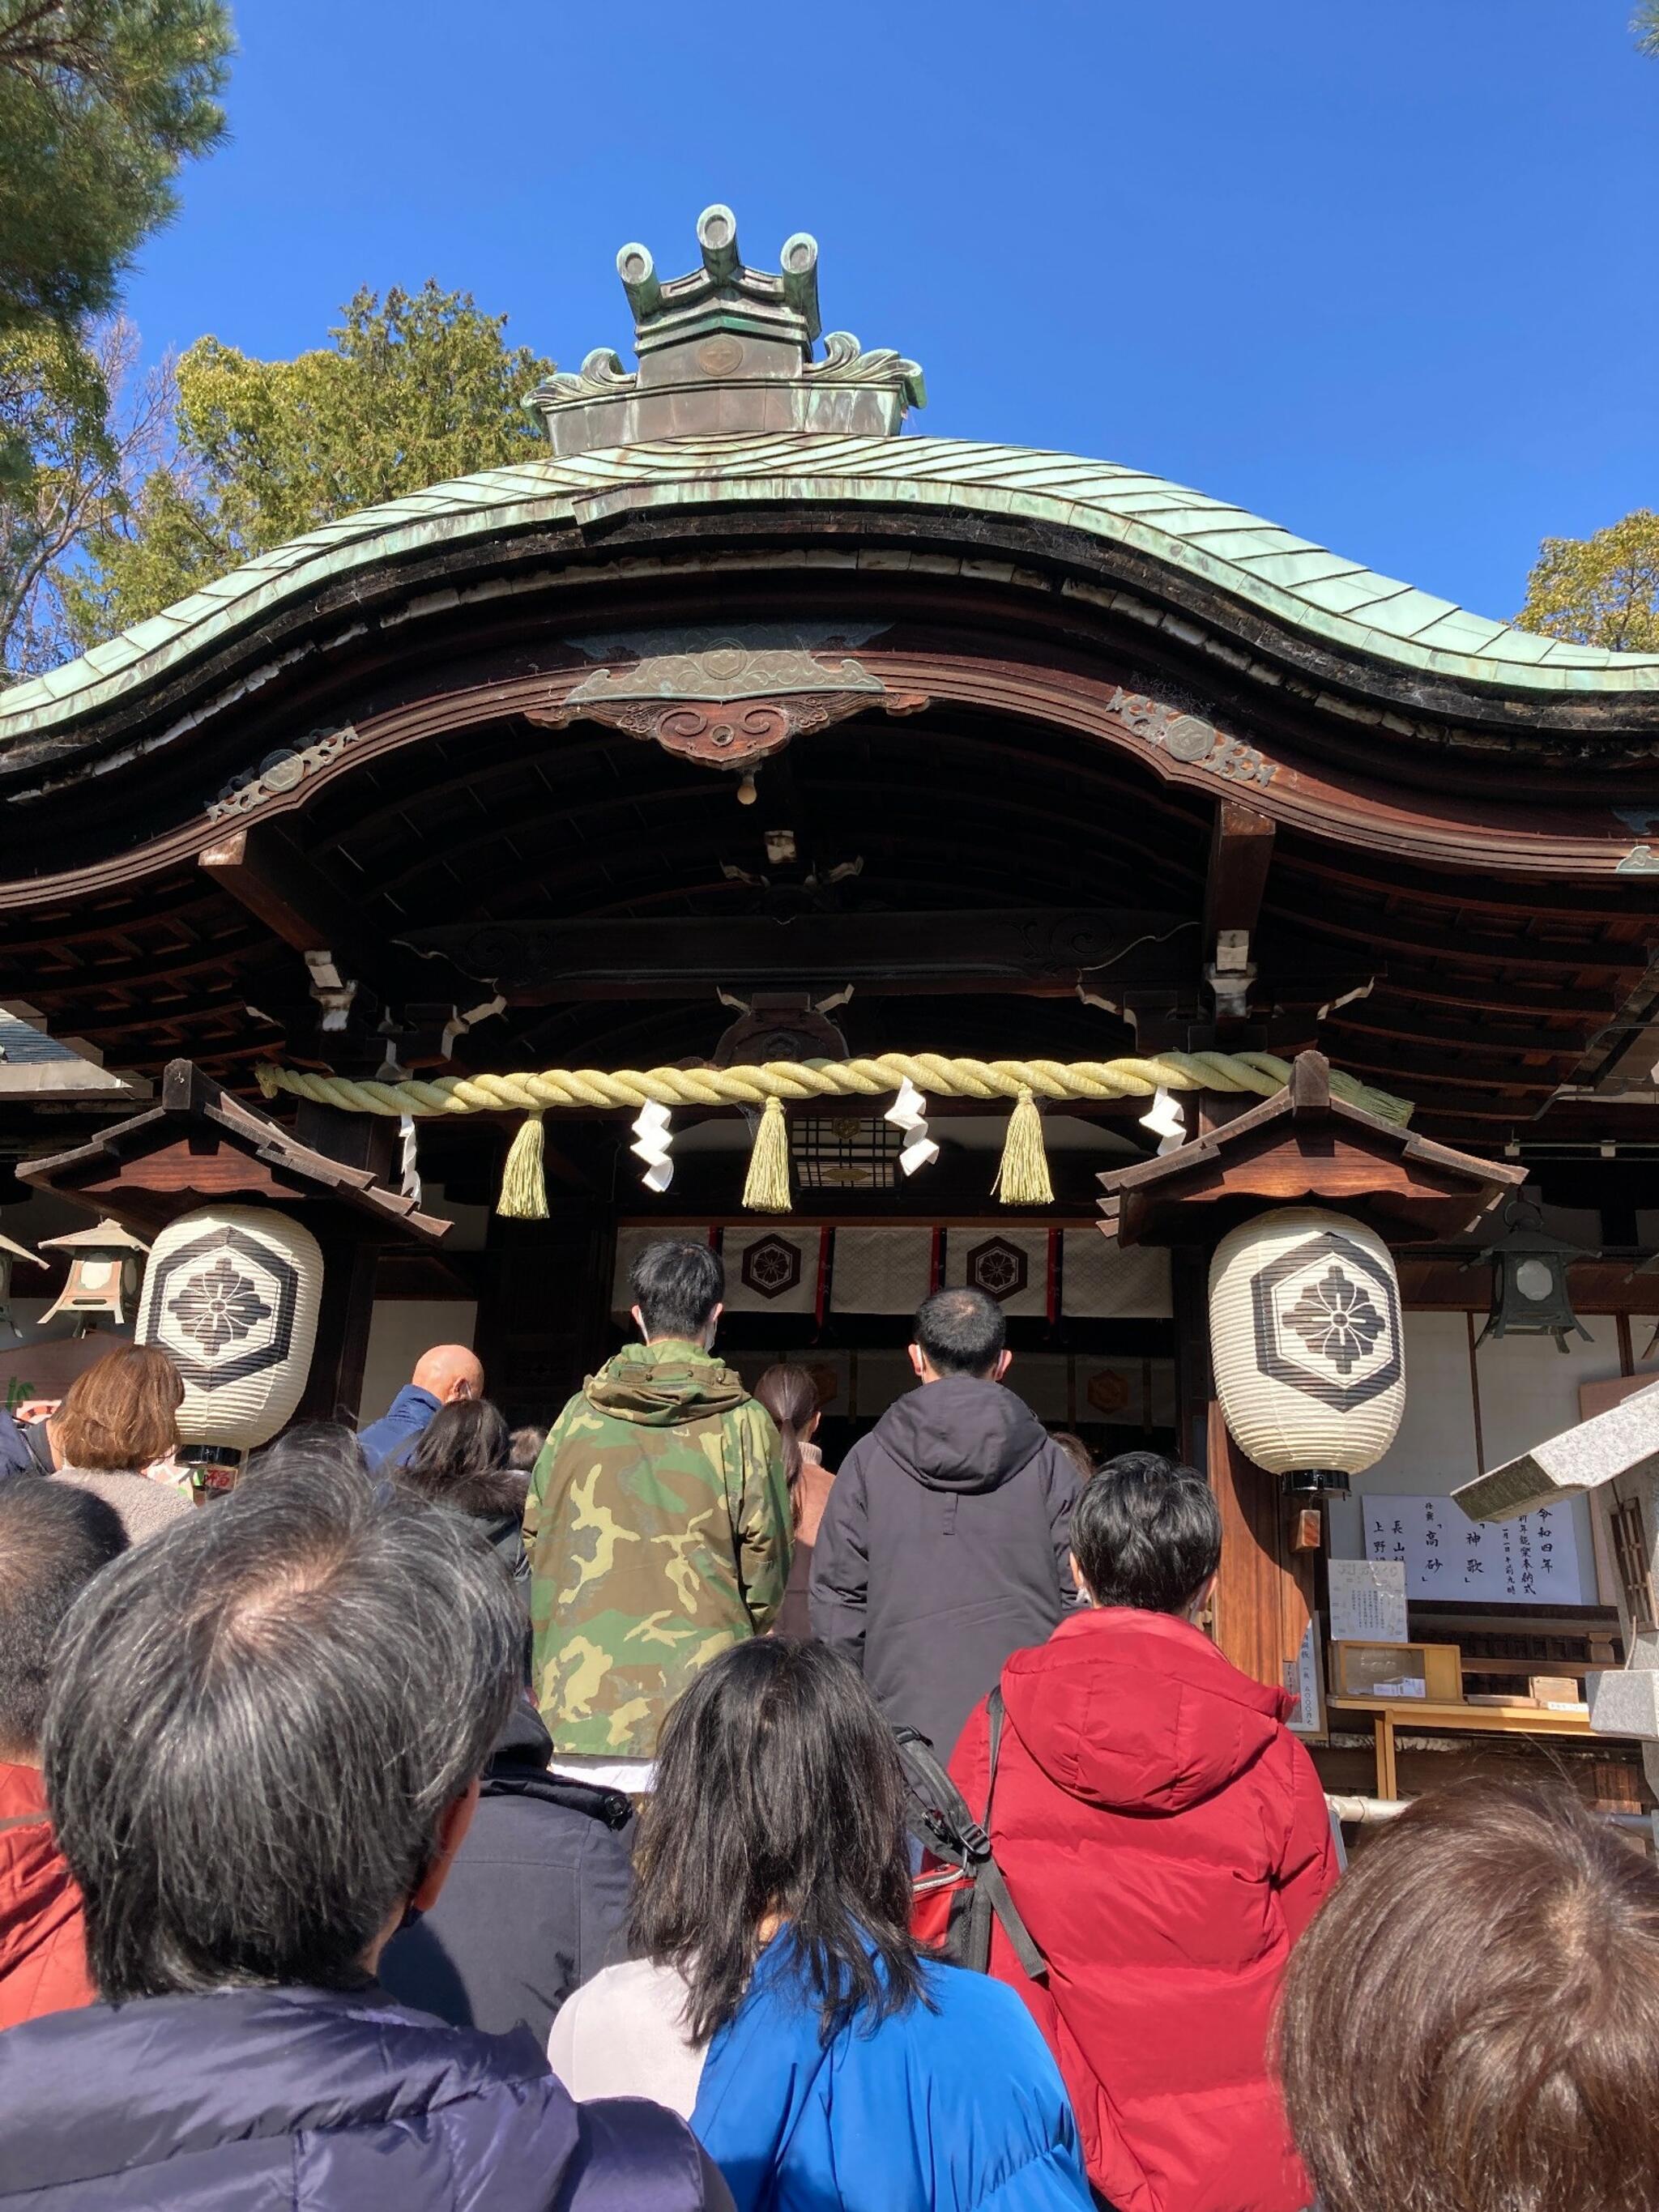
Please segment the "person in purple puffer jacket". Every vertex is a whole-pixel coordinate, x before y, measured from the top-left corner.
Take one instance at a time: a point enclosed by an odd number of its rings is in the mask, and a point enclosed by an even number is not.
[[[68,2212],[731,2212],[726,2186],[679,2119],[641,2100],[575,2106],[526,2028],[502,2036],[454,2028],[393,2002],[374,1979],[380,1952],[397,1929],[434,1902],[471,1820],[483,1771],[520,1682],[526,1629],[521,1603],[483,1534],[460,1515],[375,1497],[367,1475],[298,1470],[280,1484],[255,1485],[123,1556],[91,1583],[66,1620],[47,1711],[43,1765],[58,1840],[84,1896],[88,1955],[100,2002],[16,2027],[0,2038],[0,2206]]]

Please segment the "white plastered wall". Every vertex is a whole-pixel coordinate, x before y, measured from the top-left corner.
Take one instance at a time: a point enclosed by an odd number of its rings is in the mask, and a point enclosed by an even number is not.
[[[1590,1340],[1574,1338],[1563,1355],[1547,1336],[1491,1339],[1476,1352],[1481,1452],[1477,1456],[1474,1388],[1471,1378],[1468,1318],[1463,1313],[1408,1312],[1403,1316],[1407,1387],[1405,1413],[1395,1443],[1382,1460],[1353,1482],[1356,1494],[1445,1495],[1486,1468],[1494,1468],[1580,1420],[1579,1386],[1616,1377],[1621,1373],[1616,1318],[1607,1315],[1583,1316]],[[1338,1559],[1363,1557],[1360,1510],[1355,1499],[1331,1501],[1330,1550]],[[1588,1571],[1597,1555],[1588,1502],[1577,1498],[1571,1504],[1578,1553]],[[1610,1587],[1601,1593],[1604,1602],[1613,1601]]]

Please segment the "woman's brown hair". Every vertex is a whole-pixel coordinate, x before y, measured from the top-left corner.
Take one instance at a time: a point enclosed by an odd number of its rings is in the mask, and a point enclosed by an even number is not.
[[[1560,1784],[1476,1781],[1424,1797],[1359,1854],[1291,1955],[1279,2026],[1279,2063],[1291,2125],[1324,2212],[1650,2212],[1659,2204],[1659,1870]]]
[[[817,1388],[810,1371],[797,1364],[778,1363],[765,1370],[756,1382],[754,1395],[773,1419],[780,1432],[794,1524],[799,1528],[803,1507],[801,1434],[820,1409]]]
[[[165,1352],[154,1346],[122,1344],[83,1371],[70,1385],[50,1426],[64,1468],[89,1471],[138,1471],[174,1449],[179,1440],[175,1414],[184,1395],[184,1383],[177,1368]]]

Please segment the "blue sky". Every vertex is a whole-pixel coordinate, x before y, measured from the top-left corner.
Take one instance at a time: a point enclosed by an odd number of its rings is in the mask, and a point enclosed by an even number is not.
[[[1583,533],[1659,496],[1658,64],[1634,52],[1626,0],[916,0],[908,5],[512,0],[240,0],[229,147],[186,175],[180,220],[147,248],[127,297],[152,352],[210,332],[256,354],[284,356],[319,342],[354,289],[437,278],[512,316],[512,333],[572,368],[592,345],[628,341],[615,250],[639,237],[669,275],[693,264],[695,216],[715,198],[734,206],[746,258],[767,267],[795,228],[817,235],[825,322],[919,358],[931,389],[922,430],[1072,450],[1136,464],[1239,502],[1382,570],[1493,615],[1513,613],[1541,536]]]

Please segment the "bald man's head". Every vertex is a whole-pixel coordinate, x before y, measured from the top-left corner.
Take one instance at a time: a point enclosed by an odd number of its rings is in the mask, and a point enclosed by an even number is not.
[[[484,1377],[481,1363],[471,1350],[455,1344],[429,1347],[416,1362],[411,1378],[414,1386],[425,1390],[444,1405],[482,1395]]]

